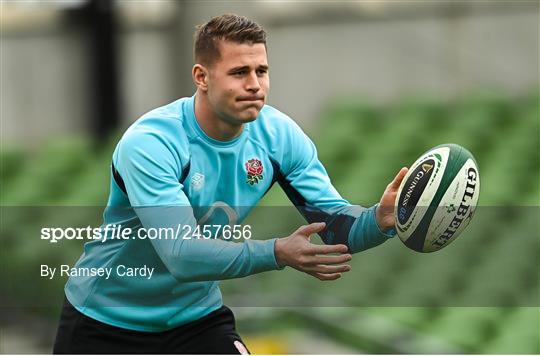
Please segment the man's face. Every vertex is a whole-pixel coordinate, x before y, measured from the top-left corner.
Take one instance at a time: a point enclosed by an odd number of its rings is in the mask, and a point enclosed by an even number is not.
[[[268,64],[265,45],[260,43],[250,44],[241,44],[221,40],[219,46],[221,58],[210,66],[208,76],[208,97],[213,109],[218,116],[228,123],[238,125],[255,120],[264,105],[269,88]]]

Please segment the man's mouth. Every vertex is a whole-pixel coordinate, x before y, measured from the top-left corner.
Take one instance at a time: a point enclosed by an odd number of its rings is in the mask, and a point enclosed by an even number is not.
[[[239,97],[236,101],[247,102],[264,101],[264,97],[262,96],[254,96],[250,97]]]

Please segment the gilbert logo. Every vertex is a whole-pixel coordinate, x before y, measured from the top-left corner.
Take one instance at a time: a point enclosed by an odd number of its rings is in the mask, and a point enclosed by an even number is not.
[[[477,184],[478,173],[474,167],[470,167],[466,172],[467,181],[464,193],[460,204],[454,217],[447,228],[438,238],[433,244],[434,246],[441,247],[445,245],[454,235],[465,219],[471,219],[475,208],[472,203],[476,190]]]
[[[191,187],[196,191],[197,191],[201,190],[204,185],[205,177],[203,174],[199,173],[196,173],[192,176],[191,181]]]
[[[255,158],[252,158],[245,163],[245,167],[247,172],[247,183],[251,185],[258,184],[260,180],[264,179],[263,178],[263,171],[264,169],[262,163],[259,159]]]

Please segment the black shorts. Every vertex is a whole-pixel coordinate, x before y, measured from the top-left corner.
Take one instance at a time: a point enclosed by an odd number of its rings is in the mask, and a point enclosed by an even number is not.
[[[202,318],[192,322],[164,332],[143,332],[120,328],[100,322],[81,313],[66,300],[63,306],[53,351],[54,354],[190,354],[240,354],[248,352],[236,331],[234,315],[228,307],[224,306]]]

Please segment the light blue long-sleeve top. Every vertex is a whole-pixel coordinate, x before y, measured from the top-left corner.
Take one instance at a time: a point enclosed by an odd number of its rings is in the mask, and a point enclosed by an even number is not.
[[[378,245],[394,235],[380,232],[375,220],[375,207],[367,208],[349,204],[333,187],[325,169],[318,159],[315,145],[293,120],[273,107],[265,105],[256,120],[245,125],[241,134],[232,141],[224,142],[209,138],[200,127],[194,115],[194,97],[183,98],[145,114],[126,131],[113,152],[110,193],[102,227],[106,225],[133,229],[130,238],[97,240],[86,243],[76,268],[110,268],[114,271],[118,266],[154,268],[152,276],[121,276],[111,272],[110,276],[81,276],[69,278],[65,288],[67,299],[83,314],[107,324],[139,331],[164,331],[198,319],[221,307],[223,303],[218,281],[279,269],[274,252],[275,239],[259,240],[254,236],[241,242],[226,241],[222,239],[188,238],[186,225],[194,229],[198,225],[214,225],[239,224],[276,181],[283,188],[289,198],[309,222],[326,221],[327,227],[320,235],[326,244],[346,244],[353,253]],[[168,228],[183,232],[176,238],[135,238],[138,230]]]

